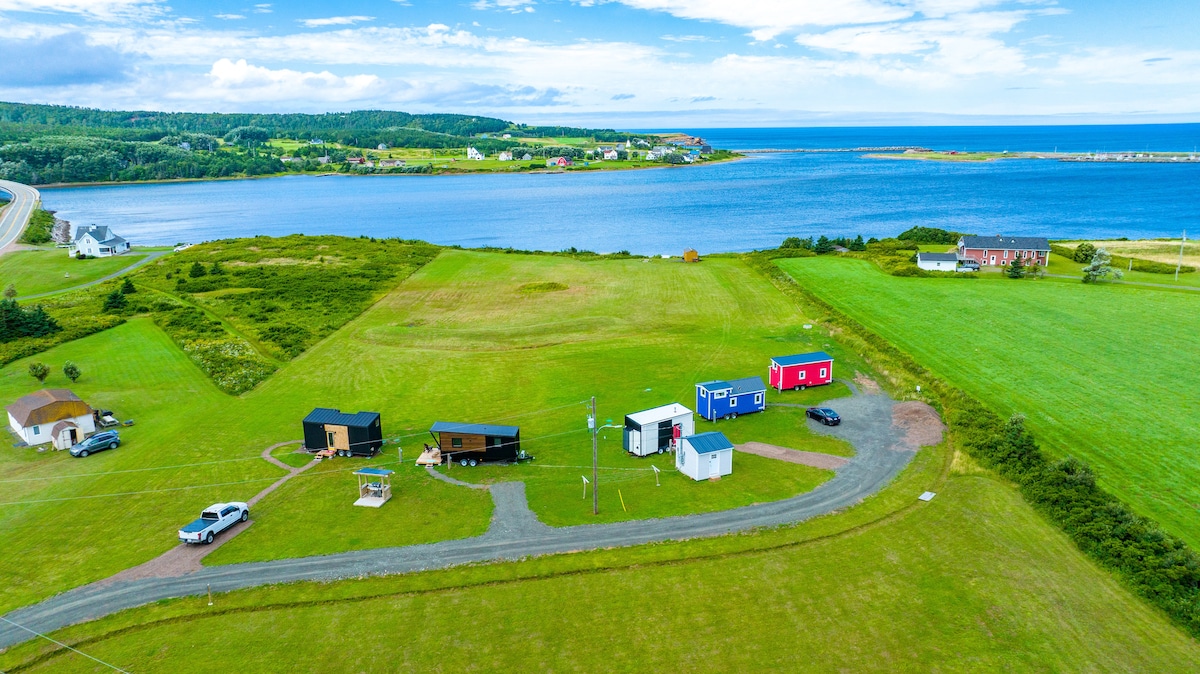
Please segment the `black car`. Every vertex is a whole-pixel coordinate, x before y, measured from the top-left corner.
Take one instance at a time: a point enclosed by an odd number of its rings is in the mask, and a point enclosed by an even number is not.
[[[117,431],[103,431],[92,436],[72,446],[69,451],[72,456],[79,457],[86,457],[90,454],[107,449],[116,449],[120,444],[120,439]]]
[[[841,420],[839,415],[833,410],[829,408],[809,407],[806,412],[807,417],[824,424],[828,426],[834,426],[839,425]]]

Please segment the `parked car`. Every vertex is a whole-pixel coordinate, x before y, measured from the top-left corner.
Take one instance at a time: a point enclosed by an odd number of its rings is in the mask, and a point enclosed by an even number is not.
[[[113,411],[105,410],[96,415],[97,419],[97,425],[102,428],[109,428],[119,425],[119,421],[113,416]]]
[[[829,408],[809,407],[806,413],[807,417],[828,426],[834,426],[839,425],[841,420],[839,415],[833,410]]]
[[[980,267],[979,263],[973,260],[967,259],[969,260],[964,260],[959,263],[959,269],[963,271],[974,272],[980,271]]]
[[[116,449],[121,443],[118,431],[103,431],[81,441],[72,446],[69,451],[72,456],[81,458],[86,457],[90,454],[107,449]]]
[[[182,542],[192,544],[204,543],[211,544],[217,534],[231,527],[238,522],[244,522],[249,518],[248,504],[241,502],[214,504],[202,512],[201,517],[182,528],[178,531],[179,538]]]

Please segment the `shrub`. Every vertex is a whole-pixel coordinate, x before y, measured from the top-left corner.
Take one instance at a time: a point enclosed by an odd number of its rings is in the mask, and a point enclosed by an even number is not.
[[[1087,263],[1091,261],[1097,250],[1093,244],[1085,242],[1078,245],[1071,254],[1071,259],[1076,262],[1083,263]]]
[[[45,363],[37,362],[31,362],[28,367],[28,373],[33,377],[39,381],[39,383],[44,383],[50,372],[49,368]]]
[[[272,374],[275,367],[257,354],[250,345],[243,340],[231,338],[214,340],[195,340],[184,342],[183,349],[189,356],[214,382],[223,391],[236,395],[248,391]]]
[[[199,261],[194,261],[190,268],[188,274],[192,278],[198,278],[207,275],[207,272],[205,268]]]
[[[73,362],[68,360],[64,363],[63,370],[64,375],[73,383],[75,383],[82,373],[79,367]]]
[[[897,235],[896,239],[916,243],[955,245],[963,234],[938,228],[918,226],[915,226]]]
[[[104,301],[103,310],[108,313],[117,313],[125,309],[129,302],[119,288],[108,294]]]

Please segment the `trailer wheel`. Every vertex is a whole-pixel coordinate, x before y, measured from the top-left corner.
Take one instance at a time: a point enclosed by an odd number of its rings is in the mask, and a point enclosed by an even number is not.
[[[467,467],[469,464],[468,460],[464,458],[459,461],[460,465],[463,467]]]
[[[806,385],[802,385],[799,387],[801,391],[806,389]]]
[[[660,447],[659,446],[656,453],[661,454],[665,453],[664,452],[664,448]]]
[[[475,459],[470,459],[469,462],[469,466],[471,467],[475,467],[478,465],[478,461]]]
[[[736,419],[738,415],[737,414],[736,412],[730,414],[732,419]]]
[[[801,389],[801,386],[797,385],[798,386],[794,386],[792,390],[797,391]]]

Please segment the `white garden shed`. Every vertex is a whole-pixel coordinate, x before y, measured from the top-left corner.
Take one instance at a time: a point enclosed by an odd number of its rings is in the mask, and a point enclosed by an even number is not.
[[[680,438],[694,434],[695,430],[693,412],[679,403],[673,403],[631,414],[626,416],[621,444],[625,450],[637,456],[643,456],[677,450]]]
[[[697,481],[722,477],[732,473],[733,453],[734,447],[722,433],[714,431],[682,438],[680,448],[676,455],[676,466],[679,471]]]

